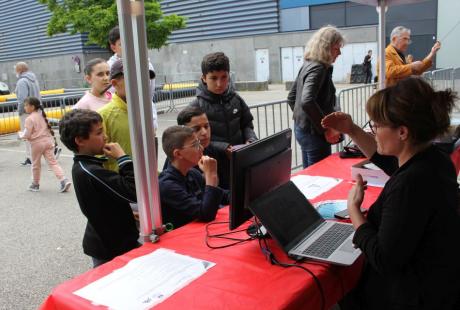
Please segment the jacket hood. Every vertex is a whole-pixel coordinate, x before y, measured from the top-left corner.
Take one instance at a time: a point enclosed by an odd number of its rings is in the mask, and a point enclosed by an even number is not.
[[[24,78],[28,79],[29,80],[34,83],[35,83],[37,79],[34,73],[29,71],[25,72],[24,72],[19,75],[19,79]]]
[[[230,81],[229,86],[227,89],[224,93],[220,95],[216,94],[213,93],[208,90],[207,85],[200,80],[199,84],[197,88],[196,96],[210,102],[220,101],[221,100],[228,101],[232,99],[236,94],[234,90],[233,85]]]

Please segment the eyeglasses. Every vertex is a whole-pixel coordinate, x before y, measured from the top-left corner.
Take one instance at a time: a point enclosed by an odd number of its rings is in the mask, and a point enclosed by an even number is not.
[[[372,134],[376,134],[378,128],[388,127],[391,128],[395,128],[398,126],[388,125],[384,125],[376,124],[375,122],[370,120],[369,122],[369,126],[371,130]]]
[[[201,144],[200,140],[198,139],[196,139],[192,144],[185,146],[182,147],[182,149],[189,148],[194,148],[198,150],[202,147]]]

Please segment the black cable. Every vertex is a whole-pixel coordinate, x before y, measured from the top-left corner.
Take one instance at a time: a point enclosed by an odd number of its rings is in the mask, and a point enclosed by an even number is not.
[[[205,226],[206,234],[205,238],[205,242],[208,247],[212,249],[218,249],[225,248],[255,239],[253,237],[243,238],[225,237],[229,235],[241,232],[246,231],[246,229],[243,229],[231,231],[223,233],[215,234],[210,234],[209,231],[209,227],[218,224],[227,224],[230,222],[227,221],[223,222],[213,222],[209,223]],[[214,246],[209,243],[209,239],[213,238],[229,240],[233,241],[233,242],[219,246]]]
[[[271,251],[269,248],[267,243],[265,239],[258,239],[259,241],[259,245],[265,257],[269,260],[271,264],[277,265],[281,267],[287,268],[294,267],[299,268],[305,271],[310,274],[319,290],[321,298],[321,310],[324,310],[326,302],[325,301],[325,295],[320,281],[316,275],[310,270],[306,267],[301,265],[288,263],[280,262]],[[265,245],[265,247],[263,246],[262,245],[262,241]]]

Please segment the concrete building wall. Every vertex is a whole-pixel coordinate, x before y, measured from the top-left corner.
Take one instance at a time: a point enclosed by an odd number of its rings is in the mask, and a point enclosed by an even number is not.
[[[69,55],[65,55],[46,57],[20,60],[27,62],[31,71],[35,73],[39,81],[40,86],[42,90],[46,89],[63,88],[71,88],[84,87],[85,85],[83,69],[86,63],[93,58],[99,57],[107,59],[111,56],[108,52],[106,53],[77,53]],[[0,62],[0,80],[8,85],[11,92],[13,92],[15,88],[17,79],[15,75],[14,66],[17,61]],[[77,56],[80,60],[80,72],[76,72],[74,58]]]
[[[186,73],[193,72],[199,74],[201,61],[204,55],[212,52],[221,51],[225,53],[230,59],[231,71],[235,72],[236,81],[252,81],[256,79],[255,54],[256,49],[268,49],[270,68],[269,82],[273,83],[277,83],[281,82],[281,47],[288,47],[303,46],[315,31],[304,31],[302,32],[273,34],[231,39],[212,40],[199,42],[181,43],[171,44],[158,50],[152,50],[149,52],[150,58],[159,76],[181,76]],[[354,43],[377,42],[377,25],[367,26],[351,27],[341,29],[348,43]],[[158,82],[162,82],[160,77]]]
[[[460,24],[458,24],[458,12],[460,12],[460,1],[456,0],[440,0],[438,3],[437,35],[437,40],[441,40],[442,47],[437,54],[437,68],[460,67],[460,59],[459,55],[460,47]]]

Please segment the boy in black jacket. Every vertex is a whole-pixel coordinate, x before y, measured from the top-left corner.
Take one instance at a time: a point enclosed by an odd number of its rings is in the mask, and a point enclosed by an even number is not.
[[[138,240],[139,234],[130,204],[136,202],[135,180],[132,161],[125,153],[118,143],[106,143],[106,138],[103,129],[101,116],[96,111],[76,109],[66,114],[60,122],[59,127],[60,137],[65,146],[75,153],[72,174],[76,194],[81,210],[88,220],[83,240],[84,253],[92,257],[94,268],[139,246]],[[105,169],[102,165],[107,159],[94,156],[102,154],[116,159],[119,167],[119,173]]]
[[[218,149],[230,153],[233,145],[244,144],[253,142],[257,139],[252,121],[253,117],[247,105],[244,101],[233,89],[229,84],[229,78],[230,66],[228,57],[222,51],[205,55],[201,64],[202,73],[201,82],[197,90],[197,98],[189,105],[194,106],[198,106],[205,111],[212,129],[211,140],[211,144]]]

